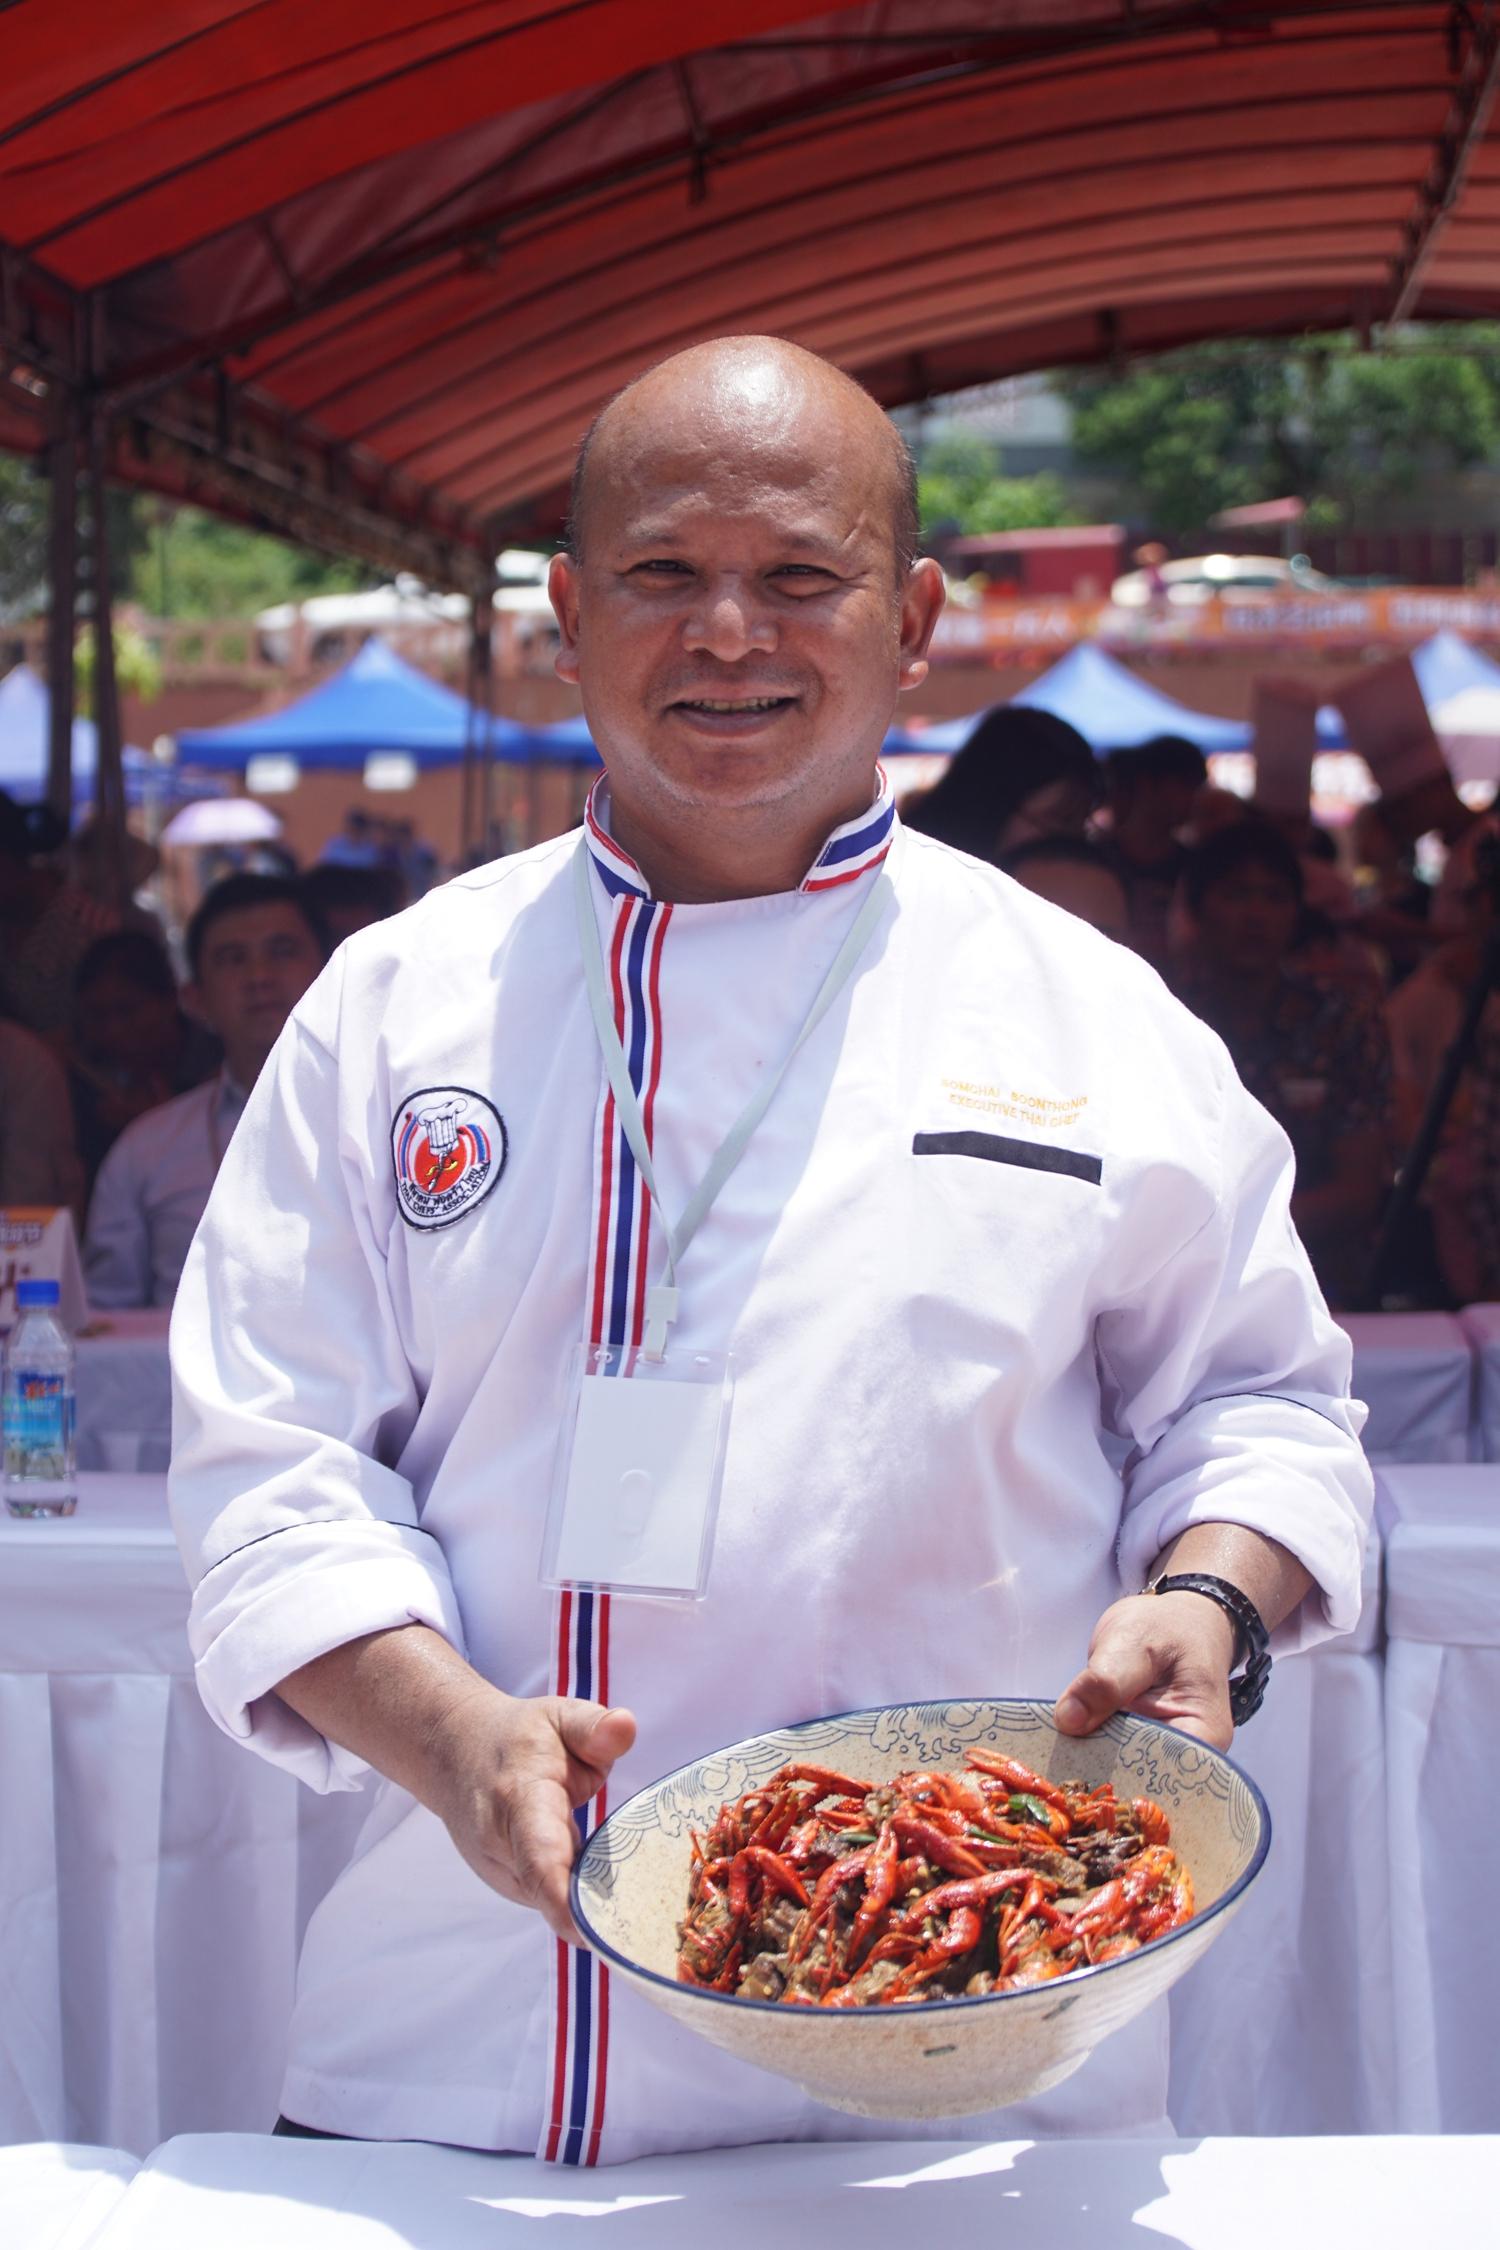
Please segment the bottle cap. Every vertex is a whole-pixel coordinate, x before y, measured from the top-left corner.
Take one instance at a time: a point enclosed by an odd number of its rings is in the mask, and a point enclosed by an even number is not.
[[[60,1283],[54,1279],[19,1280],[16,1285],[16,1302],[19,1310],[41,1307],[57,1307],[60,1302]]]

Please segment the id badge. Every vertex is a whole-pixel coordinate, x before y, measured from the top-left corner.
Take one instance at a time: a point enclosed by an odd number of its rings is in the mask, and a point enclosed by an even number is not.
[[[543,1584],[662,1599],[698,1600],[706,1589],[721,1488],[732,1397],[732,1366],[728,1356],[672,1348],[661,1361],[649,1361],[640,1347],[582,1346],[575,1350],[539,1573]]]

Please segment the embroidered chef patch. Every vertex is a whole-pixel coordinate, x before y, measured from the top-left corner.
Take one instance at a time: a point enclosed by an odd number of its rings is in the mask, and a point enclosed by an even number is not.
[[[450,1225],[473,1208],[491,1190],[503,1170],[507,1155],[506,1128],[491,1102],[464,1087],[422,1088],[403,1101],[392,1124],[392,1144],[397,1198],[404,1220],[419,1231]]]

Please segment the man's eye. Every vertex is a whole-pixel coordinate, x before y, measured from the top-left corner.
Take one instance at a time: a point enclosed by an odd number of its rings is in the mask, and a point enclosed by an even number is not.
[[[691,575],[690,566],[674,558],[650,558],[634,565],[629,575],[638,576],[644,574],[656,576]]]
[[[805,565],[784,565],[777,568],[772,574],[776,579],[798,581],[813,589],[829,586],[835,583],[834,574],[819,566]]]

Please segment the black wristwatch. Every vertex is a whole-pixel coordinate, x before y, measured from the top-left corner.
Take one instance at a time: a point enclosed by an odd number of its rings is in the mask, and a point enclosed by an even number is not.
[[[1163,1575],[1149,1582],[1144,1591],[1151,1596],[1180,1591],[1195,1592],[1215,1602],[1228,1614],[1236,1627],[1237,1641],[1234,1663],[1244,1665],[1243,1673],[1229,1681],[1231,1715],[1237,1728],[1255,1714],[1261,1706],[1273,1662],[1268,1653],[1269,1635],[1257,1608],[1240,1589],[1220,1577],[1199,1573]]]

